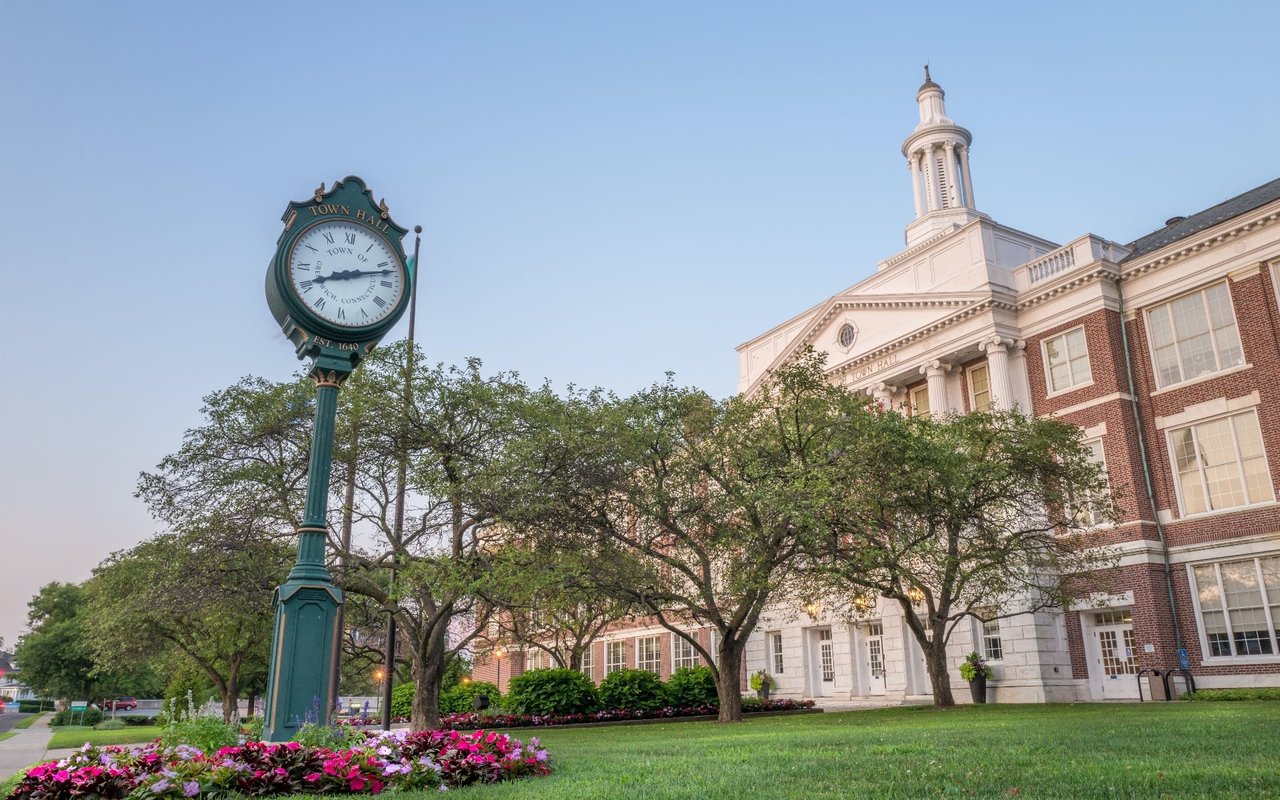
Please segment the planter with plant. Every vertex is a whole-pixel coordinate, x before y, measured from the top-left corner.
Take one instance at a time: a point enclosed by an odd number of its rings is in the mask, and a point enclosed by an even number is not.
[[[771,690],[777,686],[775,678],[764,670],[760,670],[750,675],[750,687],[757,692],[758,697],[763,700],[769,699]]]
[[[991,676],[992,670],[983,657],[975,651],[968,654],[960,665],[959,670],[962,678],[969,683],[973,703],[986,703],[986,687],[987,681]]]

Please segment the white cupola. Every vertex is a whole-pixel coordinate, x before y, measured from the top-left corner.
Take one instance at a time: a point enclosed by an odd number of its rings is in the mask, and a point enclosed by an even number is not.
[[[906,244],[910,246],[937,233],[964,224],[983,215],[976,211],[969,165],[969,147],[973,138],[968,130],[955,124],[946,114],[943,89],[932,80],[926,64],[924,82],[917,94],[920,121],[902,147],[912,178],[916,218],[906,229]]]

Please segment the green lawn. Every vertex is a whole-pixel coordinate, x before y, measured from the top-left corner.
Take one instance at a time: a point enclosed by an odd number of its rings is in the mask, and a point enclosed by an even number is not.
[[[962,707],[942,712],[925,707],[758,719],[731,726],[705,722],[544,731],[540,736],[557,762],[553,777],[463,790],[467,800],[544,800],[548,798],[654,800],[674,799],[779,800],[951,797],[1008,798],[1280,798],[1280,702],[1109,704]],[[404,796],[427,800],[427,793]],[[538,734],[521,730],[521,738]]]
[[[3,741],[16,735],[16,731],[10,731],[6,732],[0,733],[0,741]]]
[[[131,744],[148,742],[160,736],[165,729],[158,726],[138,726],[112,730],[96,730],[87,726],[66,726],[57,728],[48,746],[49,749],[55,749],[79,747],[87,742],[97,745]]]
[[[24,729],[30,727],[42,717],[46,715],[42,713],[36,713],[24,718],[14,725],[14,729]]]

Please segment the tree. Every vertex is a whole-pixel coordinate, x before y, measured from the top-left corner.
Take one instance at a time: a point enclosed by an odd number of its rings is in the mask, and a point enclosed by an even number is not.
[[[135,494],[146,502],[151,514],[175,530],[194,520],[220,519],[224,525],[273,531],[281,535],[291,535],[300,516],[306,486],[315,385],[301,379],[281,383],[248,376],[237,383],[204,398],[205,425],[186,431],[180,451],[164,458],[154,471],[140,474]]]
[[[86,699],[96,696],[95,666],[84,627],[83,612],[86,600],[82,587],[76,584],[55,582],[43,586],[29,603],[28,623],[30,631],[18,640],[14,659],[21,665],[23,682],[41,696],[68,699]]]
[[[138,663],[155,657],[171,647],[192,661],[217,689],[228,724],[238,718],[238,702],[244,678],[252,681],[265,672],[272,627],[271,598],[275,587],[282,582],[294,557],[294,550],[259,531],[219,519],[209,519],[200,525],[188,520],[185,531],[156,536],[129,550],[114,554],[98,567],[87,586],[94,611],[89,623],[93,651],[100,662]]]
[[[842,437],[812,485],[825,490],[816,506],[826,518],[815,529],[814,563],[844,596],[877,595],[897,603],[925,658],[936,706],[954,705],[945,649],[951,635],[965,618],[994,619],[1062,606],[1090,589],[1084,576],[1114,563],[1093,521],[1115,518],[1104,474],[1082,445],[1080,431],[1070,423],[1013,412],[973,414],[938,418],[905,415],[868,407],[865,397],[846,396]]]
[[[477,360],[457,369],[426,365],[410,344],[400,343],[374,352],[344,389],[346,403],[359,403],[364,424],[357,454],[352,509],[356,531],[342,582],[344,589],[365,595],[395,614],[415,685],[411,726],[418,731],[439,725],[439,695],[449,662],[464,650],[482,628],[487,610],[477,601],[487,579],[492,554],[501,550],[505,532],[494,526],[502,481],[496,458],[507,443],[521,434],[520,410],[528,389],[513,375],[482,376]],[[404,475],[405,511],[397,514],[397,499]],[[383,580],[383,572],[394,567],[394,583]]]
[[[558,667],[579,670],[591,643],[611,625],[631,613],[634,607],[628,599],[605,595],[596,590],[588,560],[576,549],[541,541],[518,544],[505,550],[492,564],[489,581],[482,591],[485,601],[491,605],[490,627],[485,637],[489,645],[539,650],[548,654]]]
[[[716,678],[720,721],[741,720],[740,676],[744,648],[765,607],[803,589],[802,545],[816,515],[808,503],[812,460],[825,455],[836,432],[839,391],[828,384],[815,355],[779,370],[755,395],[716,401],[700,391],[661,383],[621,401],[595,392],[577,393],[562,401],[545,396],[549,425],[516,446],[508,472],[522,482],[522,502],[508,504],[511,525],[530,535],[561,540],[578,550],[597,590],[628,603],[692,645],[708,663]],[[715,657],[683,627],[691,623],[710,625],[717,633]]]

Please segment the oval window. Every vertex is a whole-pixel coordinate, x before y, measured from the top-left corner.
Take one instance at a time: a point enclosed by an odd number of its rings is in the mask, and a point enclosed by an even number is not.
[[[841,346],[845,348],[850,348],[856,340],[857,334],[856,328],[849,324],[845,324],[840,330],[838,334],[838,341]]]

